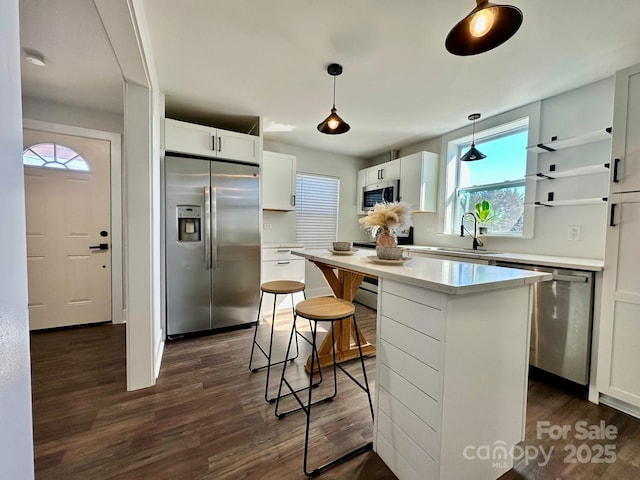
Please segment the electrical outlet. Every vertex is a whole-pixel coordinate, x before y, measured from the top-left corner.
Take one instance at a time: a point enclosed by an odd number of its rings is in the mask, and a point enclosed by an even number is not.
[[[272,224],[270,223],[264,223],[263,225],[263,229],[272,229]]]
[[[569,241],[580,241],[581,237],[581,228],[583,228],[579,225],[570,225],[568,229],[568,237],[567,237]]]

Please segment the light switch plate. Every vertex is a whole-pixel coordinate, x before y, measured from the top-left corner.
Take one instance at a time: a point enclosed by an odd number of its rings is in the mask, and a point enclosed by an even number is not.
[[[272,229],[272,224],[270,223],[264,223],[263,225],[263,229]]]
[[[581,228],[583,228],[579,225],[570,225],[568,229],[568,237],[567,237],[569,241],[580,241],[581,239]]]

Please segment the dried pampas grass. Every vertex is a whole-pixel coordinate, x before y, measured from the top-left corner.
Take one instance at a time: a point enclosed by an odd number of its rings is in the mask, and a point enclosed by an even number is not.
[[[379,229],[387,230],[400,228],[401,229],[409,227],[411,223],[411,212],[409,204],[402,202],[394,202],[390,203],[379,203],[374,206],[374,210],[368,212],[367,216],[359,219],[359,223],[373,234]]]

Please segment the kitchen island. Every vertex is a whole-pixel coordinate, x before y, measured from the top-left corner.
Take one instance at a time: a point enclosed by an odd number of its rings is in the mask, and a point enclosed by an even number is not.
[[[335,269],[335,279],[350,278],[351,285],[332,286],[333,290],[354,291],[353,279],[370,276],[379,278],[376,335],[376,369],[374,450],[400,479],[496,479],[513,466],[511,449],[524,438],[530,323],[530,285],[552,279],[550,274],[462,262],[415,257],[402,265],[383,265],[375,263],[370,251],[361,251],[351,256],[335,255],[318,249],[294,253],[308,259],[325,271]]]

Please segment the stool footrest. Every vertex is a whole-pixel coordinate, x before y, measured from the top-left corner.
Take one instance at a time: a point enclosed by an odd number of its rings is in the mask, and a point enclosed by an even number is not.
[[[372,441],[343,455],[340,457],[324,465],[315,469],[308,473],[305,470],[305,475],[313,477],[317,476],[335,466],[351,459],[359,455],[368,451],[372,450],[373,445]]]
[[[304,411],[305,415],[308,415],[308,411],[309,406],[304,403],[297,394],[301,392],[308,391],[310,387],[305,387],[295,390],[294,390],[286,379],[281,381],[286,384],[290,392],[285,394],[280,394],[280,396],[275,398],[282,398],[293,395],[300,407],[296,408],[280,413],[276,412],[275,414],[278,418],[282,418],[290,414],[297,412],[301,410]],[[334,392],[333,394],[322,399],[318,400],[312,403],[311,406],[327,402],[333,400],[338,392]],[[322,378],[318,383],[312,384],[312,388],[319,386],[322,381]]]
[[[290,358],[269,364],[258,367],[253,367],[250,372],[257,372],[266,368],[272,367],[286,362],[287,361],[291,361],[295,360],[298,356],[298,355],[295,356]]]

